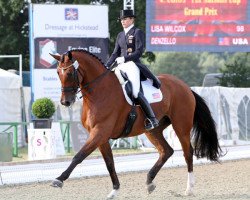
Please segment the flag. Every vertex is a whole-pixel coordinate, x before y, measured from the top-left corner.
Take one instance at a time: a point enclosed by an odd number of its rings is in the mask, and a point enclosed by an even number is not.
[[[218,41],[218,45],[223,46],[229,46],[230,44],[230,38],[226,37],[222,38],[219,38]]]
[[[65,20],[78,20],[78,9],[76,8],[65,8]]]
[[[152,95],[153,99],[157,99],[161,97],[160,93],[153,93]]]

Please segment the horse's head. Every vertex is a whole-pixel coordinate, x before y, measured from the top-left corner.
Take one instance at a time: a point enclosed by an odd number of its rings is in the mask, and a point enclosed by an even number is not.
[[[73,104],[75,102],[76,96],[79,86],[79,82],[77,70],[75,66],[75,64],[72,60],[72,56],[70,52],[61,55],[49,54],[53,57],[58,61],[58,65],[57,70],[58,75],[61,82],[61,92],[62,90],[61,97],[61,101],[60,99],[61,104],[65,106],[69,106]]]

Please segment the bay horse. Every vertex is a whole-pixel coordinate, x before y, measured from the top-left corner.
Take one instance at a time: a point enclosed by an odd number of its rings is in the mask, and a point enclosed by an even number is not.
[[[55,55],[51,54],[58,62],[57,72],[61,83],[61,104],[67,106],[71,106],[75,101],[78,91],[82,92],[83,100],[83,109],[81,119],[83,126],[89,131],[89,137],[85,144],[73,158],[67,169],[58,177],[52,182],[51,186],[58,187],[62,187],[65,180],[68,179],[75,167],[80,163],[96,149],[99,148],[105,162],[112,181],[113,187],[112,191],[108,194],[107,198],[112,199],[117,195],[120,185],[114,164],[112,151],[109,143],[109,139],[120,138],[125,125],[127,117],[131,107],[126,101],[120,84],[114,73],[106,68],[99,58],[84,49],[73,49],[61,55]],[[219,162],[219,158],[222,152],[219,144],[214,120],[211,115],[210,111],[202,97],[194,92],[182,81],[171,75],[163,74],[158,76],[161,82],[161,90],[163,94],[163,99],[159,102],[151,105],[159,122],[159,126],[152,130],[146,131],[144,127],[144,122],[145,118],[143,112],[138,105],[136,109],[138,116],[128,137],[136,136],[140,134],[145,133],[147,137],[159,152],[159,157],[155,164],[148,173],[146,182],[148,193],[151,193],[156,187],[153,181],[159,171],[164,164],[172,155],[174,151],[164,138],[163,134],[163,130],[171,124],[181,144],[187,166],[188,174],[187,187],[185,193],[189,195],[193,194],[194,181],[193,168],[193,154],[198,158],[206,158],[210,160]],[[79,67],[75,67],[76,60]],[[193,141],[191,145],[191,138]]]

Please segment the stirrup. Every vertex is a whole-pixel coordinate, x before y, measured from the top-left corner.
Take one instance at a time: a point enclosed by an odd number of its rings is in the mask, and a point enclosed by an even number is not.
[[[145,129],[148,131],[153,129],[159,126],[158,120],[156,119],[157,120],[153,123],[151,119],[147,118],[146,118],[144,122]]]

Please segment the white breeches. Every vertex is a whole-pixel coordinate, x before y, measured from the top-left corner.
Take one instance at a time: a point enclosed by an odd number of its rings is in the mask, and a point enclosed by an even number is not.
[[[132,85],[133,94],[134,98],[137,98],[140,90],[140,71],[138,67],[136,66],[134,62],[130,61],[129,62],[123,63],[118,65],[115,69],[115,74],[120,73],[120,69],[121,70],[127,74],[129,80],[131,81]]]

